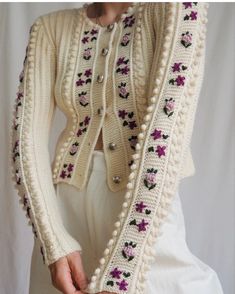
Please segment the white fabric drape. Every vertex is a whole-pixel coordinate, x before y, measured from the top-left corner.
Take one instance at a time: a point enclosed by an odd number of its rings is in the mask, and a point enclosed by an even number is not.
[[[235,147],[234,140],[235,118],[234,114],[235,104],[235,79],[235,3],[211,3],[209,8],[205,76],[197,110],[194,130],[192,138],[192,151],[196,172],[194,176],[182,180],[179,189],[183,204],[183,209],[185,217],[187,242],[192,252],[216,271],[220,279],[225,293],[230,294],[235,293],[234,279],[235,269],[234,203]],[[41,3],[0,3],[0,96],[1,100],[0,115],[0,136],[1,140],[0,155],[0,279],[0,294],[28,294],[28,288],[30,261],[32,248],[32,236],[31,229],[27,224],[26,218],[18,203],[18,196],[13,188],[9,166],[9,136],[14,102],[16,95],[19,74],[22,68],[30,25],[37,16],[48,12],[65,8],[79,7],[82,3]],[[56,139],[65,121],[62,114],[57,113],[54,124],[51,137],[51,154],[53,154]]]

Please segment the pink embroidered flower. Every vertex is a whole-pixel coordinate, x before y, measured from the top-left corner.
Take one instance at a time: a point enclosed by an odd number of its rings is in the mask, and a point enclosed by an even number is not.
[[[123,46],[127,46],[130,41],[130,33],[126,33],[122,38],[121,45]]]
[[[175,107],[175,101],[172,97],[169,99],[165,99],[165,105],[163,109],[166,115],[168,115],[169,118],[172,114],[173,115]]]
[[[172,101],[167,101],[166,106],[167,111],[169,111],[169,112],[173,110],[175,106],[175,104],[174,100],[170,100]]]
[[[150,190],[154,188],[156,185],[156,174],[158,170],[153,168],[149,168],[151,169],[147,169],[147,172],[144,179],[144,183],[146,187]]]
[[[146,181],[147,179],[148,183],[152,184],[155,183],[156,179],[156,174],[154,173],[148,173],[146,176]]]
[[[119,86],[118,84],[119,91],[119,95],[122,99],[123,98],[127,99],[129,95],[129,93],[126,88],[126,83],[122,82],[121,82]]]
[[[89,100],[87,95],[86,97],[86,93],[88,92],[83,92],[79,93],[79,101],[80,105],[84,106],[84,107],[88,105],[89,103],[88,102]]]
[[[70,155],[74,156],[72,155],[75,155],[77,153],[79,144],[80,143],[77,142],[73,143],[70,149],[70,153],[69,151]]]
[[[182,33],[181,38],[181,44],[186,48],[192,45],[192,34],[187,31],[186,33]]]
[[[85,60],[89,60],[91,57],[91,49],[93,48],[87,48],[84,50],[83,57]]]

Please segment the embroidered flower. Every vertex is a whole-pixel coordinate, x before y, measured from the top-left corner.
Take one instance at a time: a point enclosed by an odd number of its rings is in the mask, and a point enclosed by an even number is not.
[[[80,127],[86,126],[88,125],[90,121],[90,117],[88,116],[86,116],[83,121],[82,120],[79,124]],[[85,128],[79,128],[77,132],[77,137],[81,136],[81,135],[87,131],[87,127],[83,127]]]
[[[76,154],[78,150],[79,143],[76,141],[77,142],[73,143],[70,149],[70,153],[69,151],[70,155],[72,155],[72,156]]]
[[[146,231],[146,228],[149,223],[143,219],[142,220],[141,222],[137,224],[138,228],[138,230],[139,232],[144,231]]]
[[[21,185],[21,174],[18,168],[17,170],[16,168],[15,173],[15,177],[17,185]]]
[[[156,154],[157,153],[159,157],[164,156],[165,156],[165,152],[166,146],[162,146],[158,145],[156,150]]]
[[[71,178],[71,174],[73,170],[74,166],[74,165],[70,163],[68,164],[64,164],[63,166],[63,170],[61,172],[60,176],[63,180],[64,179],[67,177],[67,178]]]
[[[184,17],[184,20],[193,20],[191,21],[196,20],[197,20],[197,12],[195,11],[191,11],[191,13],[190,14],[186,14]]]
[[[128,27],[132,27],[135,22],[135,18],[134,15],[129,15],[131,16],[127,16],[123,19],[124,27],[124,28]]]
[[[137,203],[136,204],[136,211],[142,213],[144,209],[145,207],[146,209],[147,205],[146,206],[142,200],[141,202]]]
[[[181,44],[186,48],[187,48],[192,45],[192,33],[189,33],[189,31],[185,32],[187,33],[182,33],[181,38]]]
[[[183,3],[185,9],[192,8],[193,5],[197,6],[198,2],[183,2]]]
[[[136,146],[138,139],[137,141],[137,136],[133,136],[133,135],[129,138],[127,139],[129,140],[131,149],[135,150],[135,146]]]
[[[85,49],[83,54],[83,58],[86,60],[89,60],[91,57],[91,51],[92,47],[89,47]]]
[[[121,45],[123,46],[127,46],[130,41],[130,31],[129,33],[125,33],[123,37],[122,36]]]
[[[85,44],[89,42],[89,36],[86,36],[82,38],[82,43]]]
[[[188,68],[184,65],[182,64],[184,63],[180,62],[178,63],[174,63],[174,65],[172,67],[172,71],[175,72],[179,72],[183,71],[187,69]]]
[[[128,284],[124,279],[120,282],[116,282],[117,285],[119,285],[119,290],[127,291],[127,288]]]
[[[185,77],[180,75],[178,75],[175,79],[171,79],[169,80],[169,84],[175,85],[179,87],[180,86],[184,86],[185,82]]]
[[[122,273],[122,271],[117,268],[119,267],[117,267],[113,269],[110,273],[113,279],[114,278],[120,279],[122,277],[120,276]]]
[[[129,119],[130,119],[134,116],[134,112],[127,112],[124,110],[119,110],[118,112],[118,116],[123,119],[124,119],[123,124],[123,126],[127,126],[131,129],[135,129],[133,128],[137,127],[136,121],[134,120],[130,121]],[[126,117],[127,114],[127,119],[125,119]]]
[[[87,95],[86,96],[87,92],[82,91],[82,92],[78,94],[79,98],[79,101],[80,105],[84,106],[84,107],[88,105],[89,104],[88,100],[89,102],[89,99]]]
[[[131,240],[131,242],[125,242],[124,249],[123,247],[122,253],[123,257],[127,259],[129,261],[131,261],[135,256],[135,252],[134,248],[138,245],[135,243],[134,244]]]
[[[81,77],[83,74],[82,72],[81,72],[76,75],[80,78],[76,81],[76,85],[79,86],[83,86],[84,84],[91,83],[91,81],[92,81],[90,77],[92,74],[92,70],[90,69],[86,69],[84,73],[84,78],[83,80]]]
[[[161,138],[161,135],[162,131],[157,129],[153,129],[155,130],[151,133],[151,137],[152,136],[154,140]]]
[[[130,69],[128,65],[127,65],[129,61],[129,59],[125,59],[125,57],[119,57],[116,64],[117,64],[116,74],[117,73],[121,73],[123,75],[127,75],[129,73]],[[122,65],[124,65],[123,67],[119,67]]]
[[[185,7],[185,9],[192,8],[192,2],[183,2],[183,4]]]
[[[147,169],[147,172],[144,179],[144,183],[146,187],[150,190],[154,188],[156,185],[156,174],[158,170],[153,168],[149,168],[151,169]]]
[[[119,91],[119,97],[127,99],[130,93],[127,91],[126,87],[126,83],[122,82],[118,85]]]
[[[172,97],[169,99],[165,99],[165,105],[163,109],[166,115],[168,115],[169,118],[172,114],[173,116],[175,105],[175,101]]]

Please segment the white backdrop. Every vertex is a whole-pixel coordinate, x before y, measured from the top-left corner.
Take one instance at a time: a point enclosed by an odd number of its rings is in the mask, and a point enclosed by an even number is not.
[[[234,284],[235,268],[234,204],[235,160],[234,152],[235,118],[234,114],[235,104],[235,61],[234,57],[235,47],[235,3],[210,3],[209,14],[205,77],[197,111],[192,142],[192,151],[196,169],[196,174],[181,181],[180,186],[180,191],[185,217],[188,245],[192,252],[204,262],[210,265],[217,273],[221,281],[225,294],[235,294]],[[52,11],[64,8],[78,7],[81,3],[0,3],[0,96],[1,100],[0,115],[0,136],[1,140],[0,149],[0,247],[0,294],[28,294],[28,288],[30,261],[32,246],[32,236],[31,229],[27,224],[25,216],[18,203],[18,197],[13,188],[10,174],[8,157],[9,147],[9,131],[11,124],[13,105],[16,96],[19,74],[21,70],[30,26],[37,16]],[[51,139],[51,152],[53,152],[54,145],[59,131],[64,123],[64,117],[57,112]]]

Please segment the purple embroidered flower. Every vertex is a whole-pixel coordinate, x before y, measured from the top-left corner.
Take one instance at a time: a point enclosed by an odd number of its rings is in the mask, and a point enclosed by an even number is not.
[[[151,169],[147,169],[147,172],[144,179],[144,184],[149,190],[153,189],[156,185],[156,174],[158,170],[153,168],[149,168]]]
[[[191,20],[197,20],[197,12],[195,11],[191,11],[190,16]]]
[[[74,165],[70,163],[67,168],[68,172],[74,171],[73,170]]]
[[[161,132],[163,131],[156,129],[151,133],[151,135],[155,141],[156,140],[160,138],[161,138]]]
[[[136,211],[142,213],[145,207],[146,209],[147,205],[144,204],[142,200],[141,202],[137,203],[136,204]]]
[[[87,78],[88,77],[92,75],[92,73],[91,69],[87,69],[87,71],[86,69],[84,74]]]
[[[125,57],[119,57],[117,61],[117,66],[124,64],[126,64]]]
[[[19,140],[16,140],[12,151],[13,151],[13,160],[15,163],[16,158],[20,156],[19,151]]]
[[[22,83],[24,78],[24,70],[22,70],[19,76],[19,82]]]
[[[172,71],[175,72],[180,72],[181,70],[185,70],[188,68],[186,66],[181,63],[183,62],[178,62],[180,63],[174,63],[174,65],[172,67]]]
[[[144,231],[146,231],[146,227],[149,223],[143,219],[142,220],[138,225],[137,223],[138,229],[139,232]]]
[[[120,276],[122,273],[122,271],[117,268],[119,267],[117,267],[113,269],[110,273],[113,278],[115,278],[120,279],[122,277]]]
[[[78,129],[77,133],[77,137],[80,137],[78,136],[82,135],[82,130],[80,129]]]
[[[76,85],[79,86],[84,86],[82,85],[86,82],[80,78],[78,78],[80,79],[76,81]]]
[[[156,150],[156,154],[157,153],[159,157],[164,156],[165,156],[165,152],[166,146],[162,146],[158,145]]]
[[[123,46],[127,46],[130,41],[130,33],[131,32],[127,33],[122,37],[121,44]]]
[[[89,124],[90,118],[89,116],[86,116],[84,120],[84,124],[87,125]]]
[[[126,75],[127,75],[130,70],[130,68],[126,65],[125,67],[121,68],[120,69],[121,74]]]
[[[87,48],[84,50],[83,57],[85,60],[89,60],[91,57],[91,49],[93,48],[90,47],[88,48]]]
[[[185,77],[184,76],[178,75],[176,79],[175,79],[177,86],[183,86],[184,85]]]
[[[135,129],[133,128],[137,127],[136,121],[129,121],[129,128],[131,129]]]
[[[126,88],[126,83],[122,82],[118,85],[119,91],[119,95],[122,99],[123,98],[127,99],[129,95],[129,93]]]
[[[91,35],[96,35],[98,33],[98,29],[93,28],[91,31]]]
[[[85,44],[89,42],[89,38],[90,37],[86,36],[82,38],[82,43]]]
[[[181,38],[181,44],[186,48],[192,45],[192,34],[187,31],[186,33],[182,33]]]
[[[183,4],[185,7],[185,9],[192,8],[192,2],[183,2]]]
[[[119,290],[127,291],[127,288],[128,284],[124,279],[120,282],[116,282],[117,285],[119,285]]]
[[[123,19],[124,27],[124,28],[128,27],[132,27],[135,22],[135,18],[134,15],[129,15],[131,16],[127,16]]]
[[[62,170],[60,176],[61,178],[65,179],[67,175],[66,171],[64,170]]]
[[[73,143],[70,149],[70,153],[69,151],[70,155],[74,156],[72,155],[75,155],[77,153],[79,144],[80,143],[77,142]]]
[[[19,170],[17,168],[15,171],[15,177],[17,185],[21,185],[21,174]]]
[[[123,119],[125,119],[125,116],[129,113],[124,110],[119,110],[118,112],[118,116],[122,118]]]

